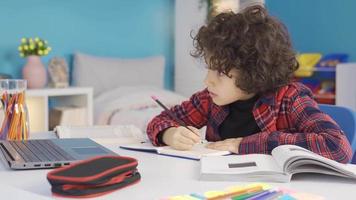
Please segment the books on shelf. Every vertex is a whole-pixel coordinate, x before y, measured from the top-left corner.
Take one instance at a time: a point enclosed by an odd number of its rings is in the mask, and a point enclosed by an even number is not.
[[[69,106],[64,106],[60,107],[55,107],[50,110],[49,117],[49,129],[52,130],[58,125],[66,125],[83,126],[88,124],[87,119],[87,111],[85,107]]]
[[[277,147],[272,150],[272,155],[258,154],[237,155],[214,157],[204,157],[201,159],[200,174],[200,180],[217,181],[261,181],[284,182],[289,182],[291,179],[293,174],[300,173],[315,173],[339,176],[356,180],[356,165],[339,163],[321,156],[301,147],[293,145],[283,145]]]
[[[141,143],[124,145],[120,145],[120,148],[131,150],[148,152],[155,153],[162,155],[178,157],[182,158],[186,158],[195,160],[199,160],[203,157],[208,156],[219,156],[232,154],[228,151],[223,151],[206,148],[207,143],[203,143],[195,144],[191,150],[185,150],[187,151],[180,150],[176,150],[168,146],[162,146],[160,147],[154,146],[149,142],[145,142]]]

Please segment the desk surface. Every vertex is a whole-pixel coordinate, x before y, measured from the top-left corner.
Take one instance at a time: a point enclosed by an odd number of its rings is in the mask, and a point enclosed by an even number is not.
[[[176,158],[149,153],[125,150],[118,148],[118,144],[112,140],[96,140],[100,143],[123,156],[130,156],[136,158],[139,164],[138,169],[141,174],[142,178],[140,182],[136,184],[101,197],[99,199],[116,199],[145,200],[158,199],[169,196],[188,194],[195,192],[200,193],[213,190],[222,190],[231,186],[249,184],[246,182],[211,182],[198,180],[199,166],[199,162],[192,160]],[[322,196],[326,199],[347,199],[352,195],[356,195],[356,182],[351,180],[336,177],[311,174],[302,174],[293,176],[291,183],[269,183],[270,185],[283,187],[302,192],[310,193]],[[46,179],[46,175],[51,170],[26,170],[16,171],[7,169],[2,162],[0,165],[0,185],[7,185],[11,187],[26,191],[26,199],[30,199],[27,192],[31,192],[35,194],[32,199],[40,200],[39,195],[45,199],[52,198],[49,184]],[[0,186],[0,193],[7,189]]]

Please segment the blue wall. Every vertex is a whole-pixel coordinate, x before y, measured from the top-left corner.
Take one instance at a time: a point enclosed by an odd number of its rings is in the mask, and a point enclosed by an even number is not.
[[[324,54],[331,53],[348,53],[350,56],[348,61],[356,61],[356,20],[356,1],[350,0],[265,0],[270,13],[283,21],[288,28],[291,34],[294,46],[298,52],[320,52]]]
[[[51,57],[58,56],[64,56],[70,64],[72,61],[72,54],[77,51],[100,56],[113,56],[127,58],[143,57],[163,54],[166,59],[165,84],[166,88],[173,88],[174,42],[174,0],[62,0],[58,1],[52,0],[0,0],[0,22],[1,26],[0,35],[0,73],[6,73],[10,74],[15,78],[20,78],[22,67],[25,63],[25,59],[19,57],[17,50],[21,37],[33,37],[38,36],[47,40],[52,48],[52,52],[48,55],[42,58],[45,64]]]

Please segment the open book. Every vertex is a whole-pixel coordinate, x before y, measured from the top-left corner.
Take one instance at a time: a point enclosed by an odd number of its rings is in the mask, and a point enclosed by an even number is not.
[[[284,145],[276,147],[272,151],[272,155],[258,154],[237,155],[214,157],[204,157],[201,159],[200,178],[202,180],[215,181],[262,181],[285,182],[289,182],[293,174],[300,173],[318,173],[356,179],[356,165],[350,164],[342,164],[316,154],[306,149],[293,145]]]
[[[228,151],[224,151],[209,149],[204,146],[208,144],[207,143],[199,144],[195,144],[191,150],[185,151],[180,150],[176,150],[168,146],[164,146],[160,147],[154,146],[150,143],[149,142],[145,142],[145,143],[136,144],[120,145],[120,148],[131,150],[132,150],[157,153],[163,155],[171,156],[190,159],[199,160],[203,157],[208,156],[219,156],[232,154]]]

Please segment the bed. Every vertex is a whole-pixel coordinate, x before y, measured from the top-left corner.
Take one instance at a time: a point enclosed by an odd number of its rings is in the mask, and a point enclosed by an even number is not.
[[[188,98],[177,93],[163,89],[163,84],[164,68],[165,64],[163,56],[158,56],[133,59],[128,59],[101,57],[79,53],[74,54],[73,73],[73,83],[75,86],[88,87],[93,87],[94,91],[94,125],[134,125],[144,132],[148,123],[152,117],[160,113],[163,110],[151,98],[153,95],[159,98],[168,107],[178,104]]]

